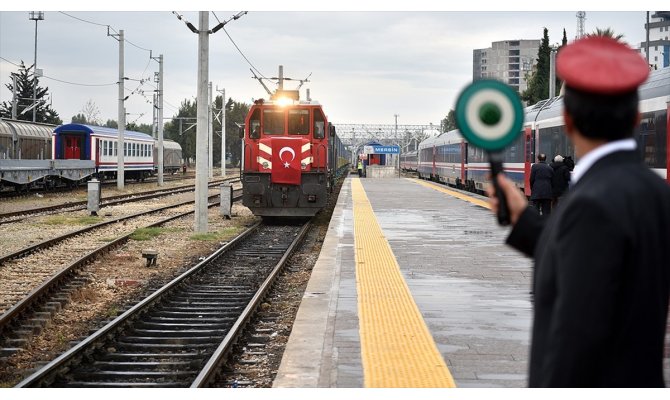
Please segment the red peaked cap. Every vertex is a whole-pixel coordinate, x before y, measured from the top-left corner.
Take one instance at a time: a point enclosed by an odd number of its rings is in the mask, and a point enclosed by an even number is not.
[[[568,86],[581,91],[597,94],[618,94],[633,91],[646,80],[649,74],[649,69],[645,60],[636,52],[626,45],[611,38],[600,36],[594,36],[578,40],[560,50],[557,57],[557,74]]]

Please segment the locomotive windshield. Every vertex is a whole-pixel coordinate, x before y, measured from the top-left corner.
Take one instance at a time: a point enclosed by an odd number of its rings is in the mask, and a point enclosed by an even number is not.
[[[288,109],[288,133],[292,135],[309,135],[309,126],[310,118],[308,109]]]
[[[263,133],[266,135],[283,135],[285,130],[284,129],[284,110],[271,109],[269,108],[263,110]]]

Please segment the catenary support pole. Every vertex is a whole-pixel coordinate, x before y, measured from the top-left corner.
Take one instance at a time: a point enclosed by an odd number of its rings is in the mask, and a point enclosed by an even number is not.
[[[208,183],[208,154],[207,150],[208,116],[208,73],[209,51],[209,12],[202,10],[199,14],[198,64],[197,87],[197,116],[196,139],[196,183],[195,220],[194,229],[196,233],[207,233],[208,229],[208,221],[207,217],[208,209],[207,205]]]

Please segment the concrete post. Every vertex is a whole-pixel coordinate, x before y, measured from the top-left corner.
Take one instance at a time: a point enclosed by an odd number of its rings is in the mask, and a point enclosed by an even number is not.
[[[222,93],[222,142],[221,149],[222,153],[221,160],[221,176],[225,178],[226,174],[226,150],[225,152],[226,146],[226,102],[225,87]]]
[[[124,102],[125,98],[124,91],[124,30],[119,30],[119,64],[118,113],[118,134],[117,173],[117,187],[120,191],[124,189],[125,178],[124,171],[124,141],[125,119],[125,113]]]
[[[207,200],[208,188],[208,154],[207,150],[208,116],[208,77],[209,35],[208,30],[209,22],[209,12],[202,10],[199,14],[199,39],[197,87],[197,116],[196,139],[196,182],[195,205],[195,220],[194,229],[196,233],[208,233],[208,204]]]
[[[87,209],[91,214],[92,216],[96,216],[100,208],[101,198],[101,182],[94,178],[88,182],[88,190]]]
[[[233,200],[233,195],[232,186],[228,183],[223,183],[220,187],[221,192],[220,199],[220,214],[229,220],[232,214],[231,212]]]
[[[213,129],[214,122],[213,113],[214,109],[214,105],[212,101],[212,82],[209,82],[208,85],[208,146],[208,158],[209,162],[208,167],[208,176],[210,179],[213,178],[213,135],[214,127]]]
[[[158,186],[164,186],[164,178],[163,174],[164,168],[164,136],[163,113],[163,102],[164,98],[163,87],[163,80],[164,76],[163,71],[163,56],[162,53],[159,57],[159,66],[158,99],[158,152],[157,156],[158,172]]]

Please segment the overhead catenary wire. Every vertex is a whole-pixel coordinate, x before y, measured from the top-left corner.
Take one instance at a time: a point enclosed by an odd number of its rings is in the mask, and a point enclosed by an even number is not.
[[[117,85],[117,82],[111,83],[98,84],[88,83],[81,83],[68,81],[60,79],[45,75],[43,75],[40,77],[71,85],[84,86],[95,87],[108,86]],[[5,58],[0,56],[0,60],[1,59],[19,68],[25,68],[25,65],[17,64]]]
[[[98,26],[105,27],[112,31],[118,35],[119,32],[110,25],[108,24],[103,24],[91,21],[78,17],[72,15],[61,11],[58,12],[69,17],[80,21],[86,23]],[[151,53],[151,50],[149,49],[144,48],[132,42],[126,38],[125,37],[125,42],[141,50],[143,50]]]

